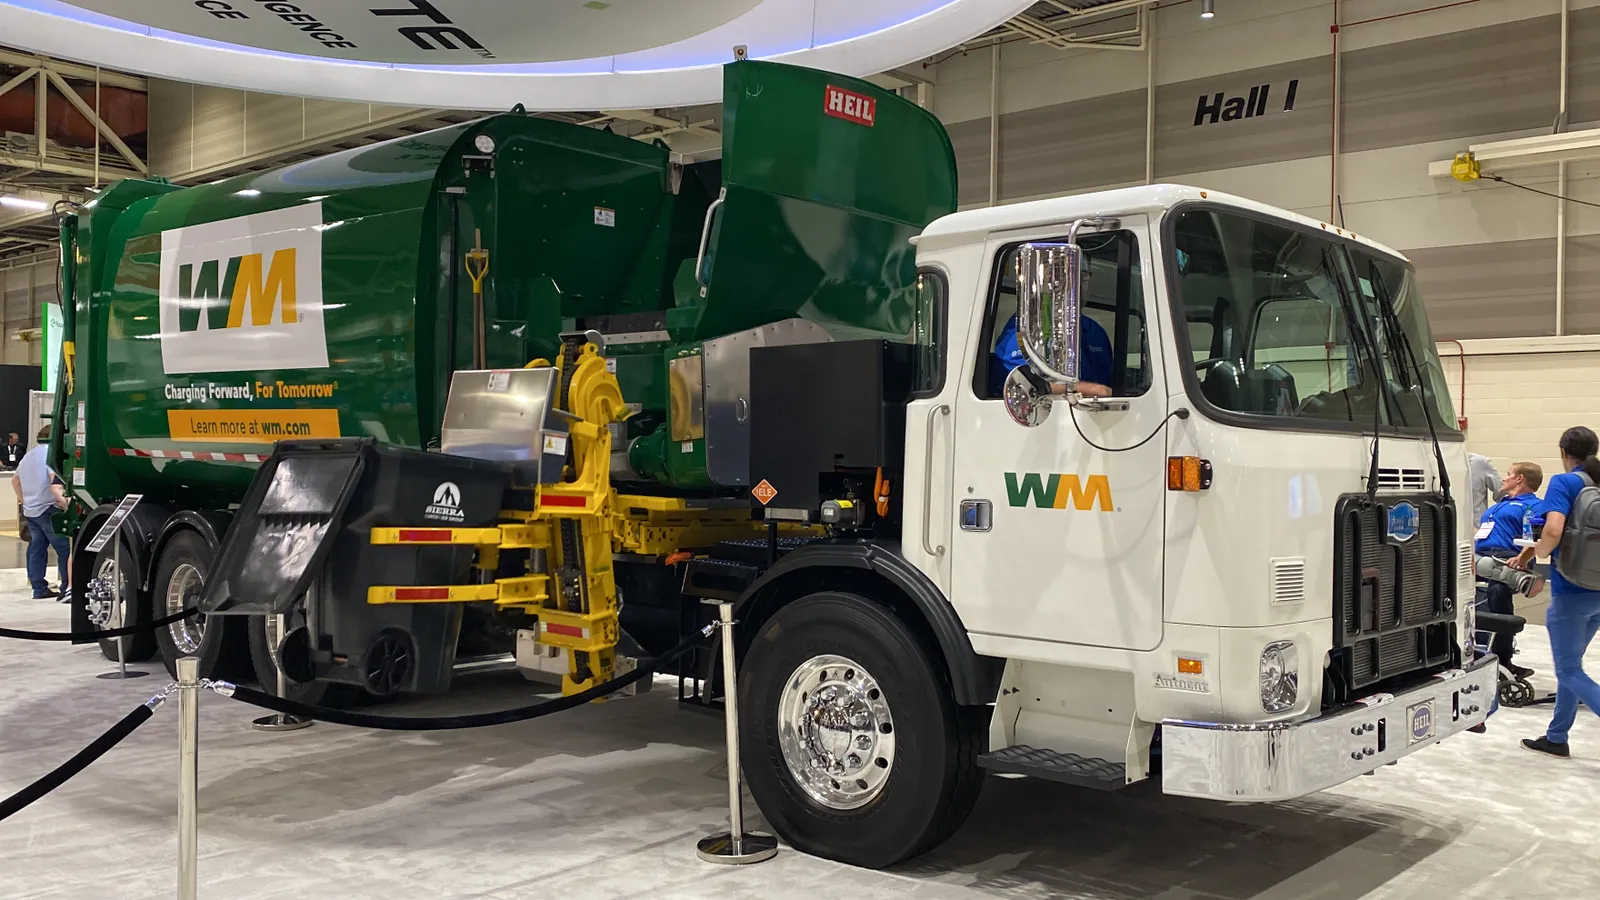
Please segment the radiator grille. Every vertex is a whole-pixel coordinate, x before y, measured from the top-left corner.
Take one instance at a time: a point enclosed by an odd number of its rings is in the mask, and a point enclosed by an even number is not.
[[[1337,511],[1335,595],[1335,653],[1329,672],[1346,695],[1393,677],[1448,664],[1452,637],[1457,566],[1452,509],[1436,497],[1384,498],[1369,506],[1362,494],[1342,498]],[[1389,508],[1401,502],[1411,502],[1417,509],[1417,534],[1404,541],[1388,536]]]

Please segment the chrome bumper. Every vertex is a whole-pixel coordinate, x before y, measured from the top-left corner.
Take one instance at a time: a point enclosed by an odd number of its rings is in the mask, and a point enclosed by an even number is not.
[[[1491,655],[1475,660],[1470,668],[1447,671],[1402,694],[1377,694],[1337,711],[1311,720],[1255,724],[1230,724],[1169,720],[1162,724],[1161,751],[1163,792],[1168,794],[1240,802],[1279,801],[1323,790],[1393,762],[1410,753],[1485,721],[1497,688],[1497,660]]]

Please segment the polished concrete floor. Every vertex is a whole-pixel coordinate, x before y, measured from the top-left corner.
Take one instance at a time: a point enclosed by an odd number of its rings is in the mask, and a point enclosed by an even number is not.
[[[1238,806],[1165,798],[1146,790],[1103,795],[1045,782],[992,779],[968,824],[941,849],[888,873],[854,869],[786,850],[774,861],[742,870],[705,865],[694,857],[694,841],[724,824],[721,722],[675,709],[669,686],[657,693],[491,730],[422,734],[381,733],[320,724],[304,731],[273,735],[249,730],[252,708],[208,694],[201,705],[200,897],[245,900],[465,898],[931,898],[1259,900],[1449,897],[1528,900],[1600,897],[1600,721],[1585,712],[1572,738],[1578,758],[1562,763],[1519,750],[1517,738],[1540,733],[1549,709],[1503,710],[1484,736],[1464,735],[1369,777],[1296,803]],[[0,826],[0,899],[163,898],[174,896],[177,772],[175,703],[75,780]],[[168,681],[164,671],[131,682],[95,679],[111,667],[95,649],[0,640],[0,796],[15,790],[66,758]],[[483,676],[468,692],[409,705],[408,713],[511,706],[527,700],[528,687],[514,676]],[[21,598],[18,573],[0,572],[0,625],[64,630],[64,607]],[[1524,660],[1547,673],[1548,652],[1541,627],[1524,636]]]

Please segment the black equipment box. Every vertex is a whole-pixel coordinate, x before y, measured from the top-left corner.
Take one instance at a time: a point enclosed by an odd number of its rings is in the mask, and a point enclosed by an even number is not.
[[[303,596],[313,669],[320,678],[361,685],[378,693],[442,691],[449,683],[461,613],[458,603],[368,603],[368,588],[374,585],[415,586],[465,584],[471,580],[472,546],[371,545],[371,530],[378,527],[467,528],[497,525],[510,474],[506,464],[395,447],[366,438],[281,442],[257,473],[225,537],[198,606],[206,614],[280,615],[292,612]]]
[[[900,469],[903,464],[906,404],[910,397],[912,346],[875,340],[758,347],[750,350],[751,484],[759,485],[764,479],[777,492],[765,506],[769,509],[816,511],[822,502],[825,478],[844,470]]]

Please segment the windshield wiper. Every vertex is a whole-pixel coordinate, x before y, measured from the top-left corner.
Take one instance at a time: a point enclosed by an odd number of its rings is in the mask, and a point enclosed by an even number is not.
[[[1325,248],[1322,253],[1323,267],[1336,292],[1341,306],[1345,312],[1347,331],[1350,335],[1352,349],[1357,356],[1356,373],[1359,379],[1364,359],[1370,360],[1373,376],[1378,382],[1373,404],[1374,412],[1371,455],[1367,485],[1367,502],[1374,503],[1379,477],[1379,448],[1381,432],[1381,413],[1388,393],[1385,388],[1382,362],[1372,337],[1365,327],[1365,318],[1357,307],[1333,260],[1330,250]],[[1346,390],[1352,390],[1356,385],[1350,385]]]
[[[1441,490],[1447,502],[1450,500],[1450,481],[1432,416],[1432,406],[1427,395],[1425,377],[1408,334],[1401,325],[1390,294],[1376,263],[1369,260],[1369,277],[1381,309],[1385,315],[1386,327],[1390,332],[1392,341],[1397,341],[1403,354],[1399,362],[1409,361],[1415,378],[1414,384],[1408,388],[1415,392],[1422,407],[1438,468]]]

